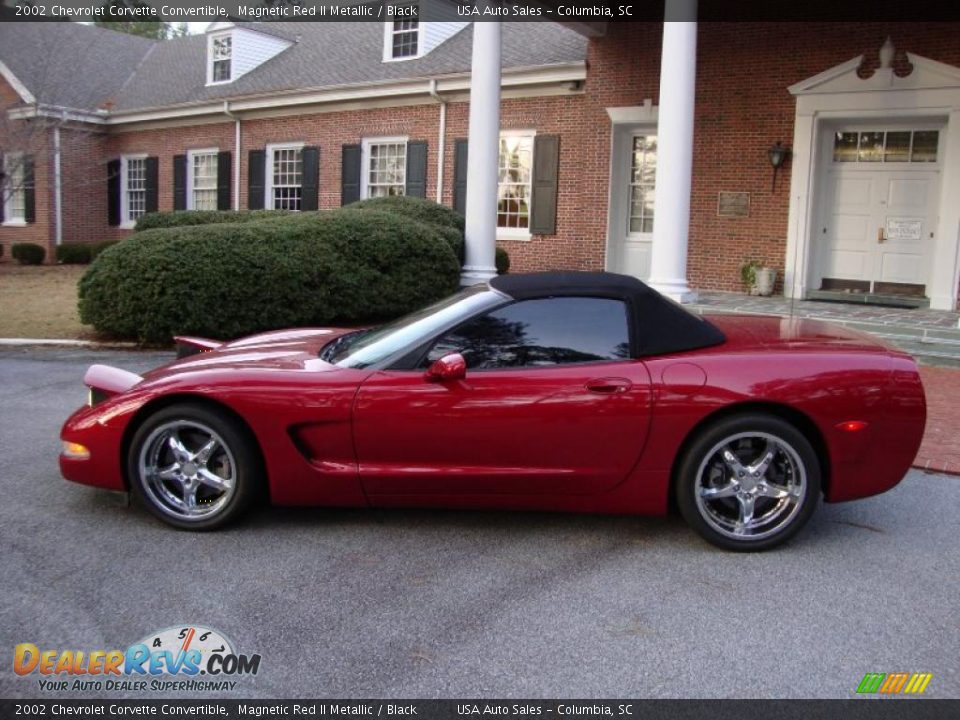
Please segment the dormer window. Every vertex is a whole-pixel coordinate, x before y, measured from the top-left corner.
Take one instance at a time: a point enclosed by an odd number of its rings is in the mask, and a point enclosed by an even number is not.
[[[223,83],[232,81],[232,34],[211,35],[209,48],[210,62],[209,83]]]
[[[391,59],[413,58],[418,56],[419,44],[419,20],[402,20],[392,22],[391,53]]]

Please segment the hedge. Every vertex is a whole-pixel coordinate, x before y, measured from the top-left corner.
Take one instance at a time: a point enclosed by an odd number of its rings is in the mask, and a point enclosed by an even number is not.
[[[457,290],[460,266],[445,237],[430,226],[411,222],[393,213],[346,208],[318,213],[286,214],[284,218],[143,230],[102,253],[79,282],[79,308],[82,321],[109,335],[160,344],[181,333],[230,338],[279,327],[371,322],[410,312]]]
[[[426,199],[401,195],[375,198],[357,201],[346,207],[357,209],[369,209],[393,212],[408,217],[417,221],[451,228],[463,234],[465,227],[464,217],[451,208]]]
[[[141,231],[150,229],[226,223],[236,223],[258,221],[268,218],[290,216],[289,210],[267,210],[189,211],[191,210],[155,212],[146,214],[139,218],[135,227],[135,231]]]
[[[64,243],[56,247],[56,257],[57,261],[63,264],[89,264],[92,260],[92,253],[93,245],[88,243]]]
[[[44,247],[40,245],[31,243],[14,243],[11,248],[11,256],[22,265],[39,265],[43,263],[46,255],[46,251]]]

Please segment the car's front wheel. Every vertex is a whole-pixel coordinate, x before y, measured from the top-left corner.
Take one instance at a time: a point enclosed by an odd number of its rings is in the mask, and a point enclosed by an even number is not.
[[[128,457],[128,472],[131,488],[151,513],[171,525],[182,529],[208,530],[220,527],[235,519],[248,508],[261,481],[261,465],[258,454],[246,428],[228,413],[201,405],[185,403],[161,409],[143,422],[133,436]]]
[[[797,533],[810,518],[819,500],[821,484],[820,462],[808,439],[791,424],[779,418],[761,414],[747,414],[727,418],[711,425],[698,435],[686,452],[679,467],[676,490],[678,507],[688,524],[709,542],[726,549],[738,551],[766,550],[785,542]]]

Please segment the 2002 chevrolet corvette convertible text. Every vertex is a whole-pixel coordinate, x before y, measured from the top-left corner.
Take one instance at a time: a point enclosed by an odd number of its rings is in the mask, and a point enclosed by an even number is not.
[[[635,279],[604,273],[546,273],[501,276],[392,323],[371,330],[305,329],[271,332],[227,343],[178,337],[183,358],[141,376],[96,364],[85,374],[91,401],[67,420],[62,431],[61,473],[68,479],[96,487],[133,491],[157,517],[178,528],[212,529],[234,519],[260,497],[281,504],[537,509],[607,513],[663,514],[673,505],[702,537],[726,549],[767,549],[792,537],[808,520],[822,496],[830,503],[882,493],[899,483],[917,452],[925,424],[925,398],[916,365],[909,356],[862,334],[815,321],[754,316],[696,317]]]

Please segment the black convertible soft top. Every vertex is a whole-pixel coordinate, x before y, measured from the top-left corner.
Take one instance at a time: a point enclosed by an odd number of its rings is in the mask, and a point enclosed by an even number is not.
[[[623,300],[627,305],[632,326],[631,356],[639,357],[694,350],[719,344],[725,341],[723,333],[708,321],[691,313],[634,277],[606,272],[571,272],[567,271],[500,275],[488,281],[491,288],[516,300],[564,296],[599,297]]]

